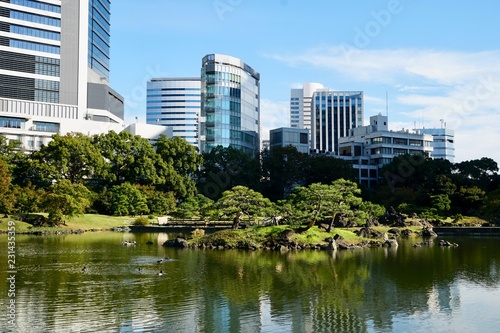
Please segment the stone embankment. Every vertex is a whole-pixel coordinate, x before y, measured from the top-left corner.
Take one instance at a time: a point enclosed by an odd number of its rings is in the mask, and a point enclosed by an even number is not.
[[[310,244],[299,243],[292,238],[296,233],[292,230],[286,230],[282,232],[277,236],[265,240],[259,244],[255,244],[247,240],[239,240],[230,242],[221,237],[214,240],[207,238],[202,238],[196,241],[190,241],[187,239],[179,236],[174,239],[168,240],[162,245],[166,247],[185,248],[216,249],[234,249],[257,250],[261,249],[266,250],[284,251],[295,250],[304,250],[308,249],[317,250],[342,250],[371,247],[390,247],[395,248],[398,246],[397,237],[410,237],[413,233],[415,236],[432,235],[433,232],[431,227],[426,227],[418,234],[408,229],[402,229],[394,228],[389,230],[390,235],[378,232],[368,227],[364,227],[355,232],[362,240],[356,243],[349,243],[341,236],[337,234],[335,236],[325,238],[322,243]]]

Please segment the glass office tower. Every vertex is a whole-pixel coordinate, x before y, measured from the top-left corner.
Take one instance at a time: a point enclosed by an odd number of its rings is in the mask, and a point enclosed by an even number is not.
[[[314,92],[312,100],[312,137],[311,148],[319,153],[333,153],[338,154],[339,150],[339,138],[349,136],[349,130],[363,125],[363,92],[359,91],[341,91],[319,90]]]
[[[233,147],[252,155],[259,153],[260,149],[260,74],[249,66],[239,59],[230,56],[217,54],[209,54],[203,58],[201,74],[201,106],[200,129],[200,152],[208,152],[216,146]]]
[[[88,57],[89,67],[100,74],[101,76],[109,80],[110,64],[110,0],[89,0],[89,33],[88,48],[89,46]]]

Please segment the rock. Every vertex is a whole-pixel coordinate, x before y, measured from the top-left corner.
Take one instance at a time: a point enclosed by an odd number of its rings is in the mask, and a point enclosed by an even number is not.
[[[458,244],[454,243],[451,243],[445,240],[440,240],[438,244],[440,245],[438,246],[447,247],[458,247]]]
[[[162,244],[164,245],[162,246],[169,247],[184,248],[188,248],[189,246],[189,245],[186,239],[182,237],[179,236],[172,240],[168,240]]]
[[[128,240],[121,242],[121,245],[124,246],[135,246],[137,245],[136,241],[131,241]]]
[[[281,232],[278,237],[280,240],[289,241],[290,239],[295,233],[293,230],[288,229]]]
[[[438,236],[433,230],[432,226],[426,226],[428,227],[424,227],[421,233],[421,236],[427,238],[433,238]]]
[[[412,232],[410,229],[404,229],[402,230],[401,231],[401,237],[408,238],[409,238]]]
[[[396,236],[400,236],[401,234],[401,230],[398,228],[392,228],[387,231],[387,232]]]
[[[336,241],[332,238],[330,238],[327,248],[327,250],[333,251],[337,251],[337,246]]]
[[[433,239],[428,239],[430,240],[419,242],[420,243],[416,243],[412,246],[415,247],[428,246],[432,246],[434,244],[432,240]]]
[[[388,239],[383,243],[383,247],[384,246],[392,248],[396,248],[398,247],[398,243],[396,239]]]

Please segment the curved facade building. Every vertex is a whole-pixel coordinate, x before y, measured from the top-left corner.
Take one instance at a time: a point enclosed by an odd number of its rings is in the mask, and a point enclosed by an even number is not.
[[[201,106],[200,129],[200,152],[208,152],[216,146],[233,147],[252,155],[259,153],[260,149],[260,74],[241,60],[230,56],[217,54],[209,54],[203,58],[201,73]]]

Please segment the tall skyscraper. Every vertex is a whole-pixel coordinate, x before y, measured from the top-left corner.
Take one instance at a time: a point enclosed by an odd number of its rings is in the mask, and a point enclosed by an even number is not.
[[[260,149],[260,74],[241,60],[230,56],[217,54],[209,54],[202,59],[201,80],[201,106],[200,129],[200,152],[207,152],[216,146],[233,147],[244,151],[249,154],[258,154]]]
[[[48,0],[35,1],[31,0],[1,0],[0,5],[0,133],[9,138],[21,140],[28,149],[37,149],[41,143],[46,143],[52,134],[57,133],[64,134],[68,132],[99,133],[110,129],[121,130],[124,117],[123,98],[109,86],[110,14],[110,0],[74,0],[70,1]]]
[[[338,154],[339,137],[345,137],[349,135],[349,130],[363,125],[363,115],[364,103],[363,92],[359,91],[340,91],[318,90],[314,92],[312,100],[312,137],[311,148],[320,152]]]
[[[193,78],[154,78],[147,83],[147,124],[162,125],[171,127],[173,132],[173,136],[178,136],[184,138],[192,145],[198,148],[198,122],[200,113],[201,101],[201,82],[199,77]]]
[[[319,83],[309,82],[304,83],[302,88],[295,89],[291,89],[290,108],[290,124],[292,128],[307,129],[311,130],[311,111],[312,97],[314,92],[320,89],[324,89],[323,85]]]

